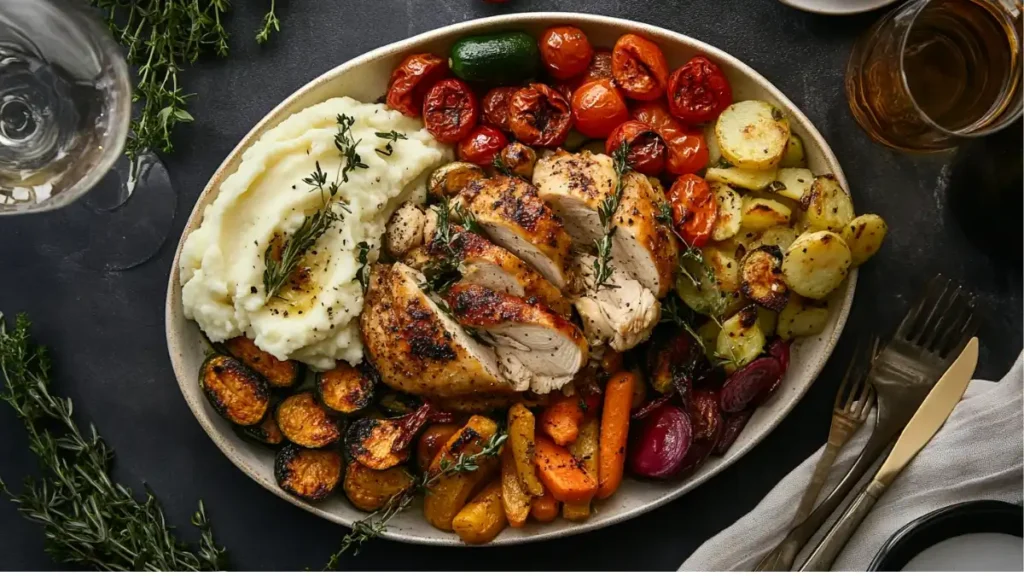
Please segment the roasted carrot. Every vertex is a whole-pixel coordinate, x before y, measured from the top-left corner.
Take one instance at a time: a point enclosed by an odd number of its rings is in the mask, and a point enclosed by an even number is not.
[[[549,491],[534,499],[530,509],[530,516],[536,520],[545,523],[550,522],[558,517],[560,504]]]
[[[568,448],[573,456],[582,466],[585,472],[596,482],[598,475],[598,456],[599,420],[593,416],[588,416],[581,425],[577,440]],[[562,514],[565,519],[572,521],[586,520],[590,515],[591,499],[577,502],[567,502],[563,505]]]
[[[619,372],[611,377],[606,384],[600,430],[598,468],[598,488],[596,497],[600,499],[608,498],[616,491],[622,481],[630,415],[636,376],[630,372]]]
[[[567,449],[558,446],[546,437],[538,436],[536,440],[535,460],[540,478],[546,489],[558,500],[562,502],[578,502],[588,500],[594,497],[597,489],[597,481],[586,473],[581,465]]]
[[[559,446],[566,446],[575,441],[579,432],[579,426],[583,419],[585,401],[581,402],[582,398],[578,395],[573,397],[560,396],[552,401],[542,413],[539,419],[539,430],[548,436]]]
[[[515,528],[523,527],[529,514],[533,497],[526,491],[518,477],[515,458],[511,451],[507,448],[502,451],[501,458],[501,467],[502,503],[509,525]]]

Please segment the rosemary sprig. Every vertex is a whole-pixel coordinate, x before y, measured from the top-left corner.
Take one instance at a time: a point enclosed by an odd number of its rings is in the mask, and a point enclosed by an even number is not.
[[[370,250],[369,243],[362,241],[357,244],[357,260],[360,265],[356,273],[356,278],[360,285],[364,294],[367,290],[369,285],[369,277],[368,258]]]
[[[455,461],[442,458],[437,471],[432,473],[428,470],[422,474],[410,488],[390,498],[382,508],[363,519],[354,523],[349,534],[344,537],[340,549],[331,556],[324,569],[335,570],[342,555],[351,550],[353,555],[357,554],[363,544],[384,534],[390,520],[410,506],[417,494],[429,490],[442,476],[450,476],[464,472],[472,472],[479,469],[481,459],[498,456],[508,437],[507,431],[499,430],[489,440],[480,452],[473,454],[461,453]]]
[[[612,154],[614,167],[617,178],[616,187],[613,193],[605,199],[598,208],[598,215],[605,233],[601,238],[595,241],[597,256],[594,263],[595,277],[595,289],[604,286],[615,288],[608,281],[614,269],[610,262],[613,236],[615,228],[612,222],[615,213],[621,201],[623,189],[623,177],[630,169],[628,158],[629,147],[625,141]]]
[[[390,157],[393,153],[393,143],[397,143],[398,140],[408,140],[406,135],[395,130],[388,132],[374,132],[376,137],[383,139],[387,142],[384,150],[379,149],[375,149],[376,152],[382,155]]]
[[[272,29],[275,33],[280,31],[280,22],[276,15],[276,0],[271,0],[270,8],[263,18],[262,28],[257,32],[256,39],[259,44],[264,44],[269,40]]]
[[[15,494],[0,480],[0,492],[12,501],[26,518],[44,528],[46,550],[56,561],[75,563],[91,569],[116,571],[185,571],[225,569],[224,549],[215,544],[203,502],[191,522],[200,530],[200,540],[194,552],[176,538],[167,524],[161,505],[147,488],[144,500],[136,500],[131,490],[111,480],[110,469],[114,454],[91,424],[84,433],[72,417],[72,400],[52,395],[49,388],[49,362],[44,350],[29,344],[29,321],[20,315],[12,332],[0,314],[0,374],[5,385],[0,394],[0,398],[15,410],[28,435],[30,449],[39,459],[40,477],[25,479],[22,494]]]

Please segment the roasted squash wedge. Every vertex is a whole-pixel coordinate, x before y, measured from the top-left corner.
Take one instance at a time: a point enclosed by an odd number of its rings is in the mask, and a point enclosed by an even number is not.
[[[338,423],[316,399],[313,393],[307,391],[290,396],[281,402],[276,411],[276,418],[278,426],[283,434],[290,442],[306,448],[320,448],[328,445],[338,440],[342,434]]]
[[[276,454],[274,469],[275,478],[279,486],[288,493],[301,498],[313,501],[323,500],[334,491],[341,479],[343,459],[337,451],[326,449],[308,449],[293,445],[287,445]]]
[[[346,497],[356,508],[368,512],[373,512],[381,508],[392,498],[411,488],[415,481],[414,477],[402,467],[396,467],[385,470],[373,470],[362,465],[355,460],[347,464],[343,486]]]
[[[325,372],[317,373],[315,379],[317,396],[324,406],[340,414],[350,415],[358,412],[368,407],[373,401],[377,385],[373,373],[366,368],[366,361],[358,369],[343,361],[338,361],[335,368]]]
[[[424,516],[430,524],[443,531],[451,531],[453,520],[476,490],[491,480],[499,468],[498,457],[478,458],[476,470],[449,474],[442,473],[442,462],[456,462],[461,455],[468,456],[478,454],[497,431],[497,423],[486,417],[474,415],[445,445],[435,457],[429,469],[429,474],[440,474],[435,483],[431,485],[424,499],[423,508]]]

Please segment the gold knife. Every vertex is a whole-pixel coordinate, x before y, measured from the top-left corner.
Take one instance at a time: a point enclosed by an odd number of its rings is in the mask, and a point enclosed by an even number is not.
[[[864,487],[850,506],[831,528],[799,571],[828,571],[836,558],[879,498],[903,469],[930,440],[945,422],[965,391],[976,368],[979,350],[978,340],[975,336],[968,343],[959,356],[931,390],[903,431],[892,450],[870,483]]]

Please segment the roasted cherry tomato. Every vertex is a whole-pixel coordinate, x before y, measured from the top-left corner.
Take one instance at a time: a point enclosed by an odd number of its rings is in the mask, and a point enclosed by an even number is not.
[[[606,142],[606,154],[611,155],[625,143],[628,148],[627,160],[631,168],[646,175],[658,175],[664,170],[666,159],[666,145],[664,141],[650,125],[634,120],[629,120],[619,125],[611,134]]]
[[[453,144],[467,137],[476,124],[479,113],[477,99],[469,85],[462,80],[451,78],[436,83],[427,93],[424,99],[423,114],[425,126],[429,133],[442,143]]]
[[[573,94],[571,103],[573,122],[576,129],[584,135],[593,138],[606,138],[616,127],[629,119],[629,113],[625,100],[611,80],[602,79],[589,82],[579,87]]]
[[[571,127],[572,122],[570,106],[567,99],[561,94],[545,84],[534,83],[515,92],[510,101],[509,113],[510,127],[516,139],[530,146],[556,147],[564,143]]]
[[[668,84],[668,69],[666,60],[661,50],[655,43],[635,34],[626,34],[619,38],[615,45],[612,55],[612,73],[617,84],[627,96],[635,100],[648,101],[657,99],[664,93]]]
[[[612,52],[607,50],[599,50],[594,55],[588,67],[587,67],[580,80],[580,85],[593,80],[603,79],[613,80],[612,65]]]
[[[511,97],[518,89],[517,87],[498,87],[487,92],[482,101],[483,114],[482,119],[482,123],[506,132],[510,131],[509,122],[509,101]]]
[[[407,116],[417,117],[421,114],[424,97],[429,89],[448,74],[448,68],[446,60],[433,54],[425,53],[411,55],[405,58],[402,62],[392,73],[386,98],[387,105]]]
[[[486,126],[478,126],[464,139],[458,144],[457,153],[459,160],[483,166],[491,166],[496,155],[508,144],[508,140],[502,132],[492,127]]]
[[[668,100],[670,110],[672,114],[687,124],[698,124],[712,121],[727,107],[732,103],[732,93],[730,84],[718,66],[703,56],[696,56],[674,72],[669,79]]]
[[[677,233],[690,247],[699,247],[705,245],[713,230],[717,216],[717,202],[706,181],[702,178],[693,174],[685,174],[676,179],[667,194],[667,199],[670,205],[673,225]]]
[[[562,80],[571,78],[584,72],[590,63],[594,53],[593,49],[585,33],[578,28],[570,26],[557,26],[548,29],[543,32],[539,40],[540,55],[547,71],[553,78]]]
[[[571,80],[566,81],[559,81],[551,84],[551,88],[564,96],[567,101],[571,102],[574,92],[580,85]]]
[[[694,173],[706,167],[709,160],[709,152],[703,132],[698,129],[686,128],[672,116],[661,102],[650,102],[635,107],[632,111],[632,118],[649,124],[664,140],[668,148],[666,167],[669,172],[676,175]]]

